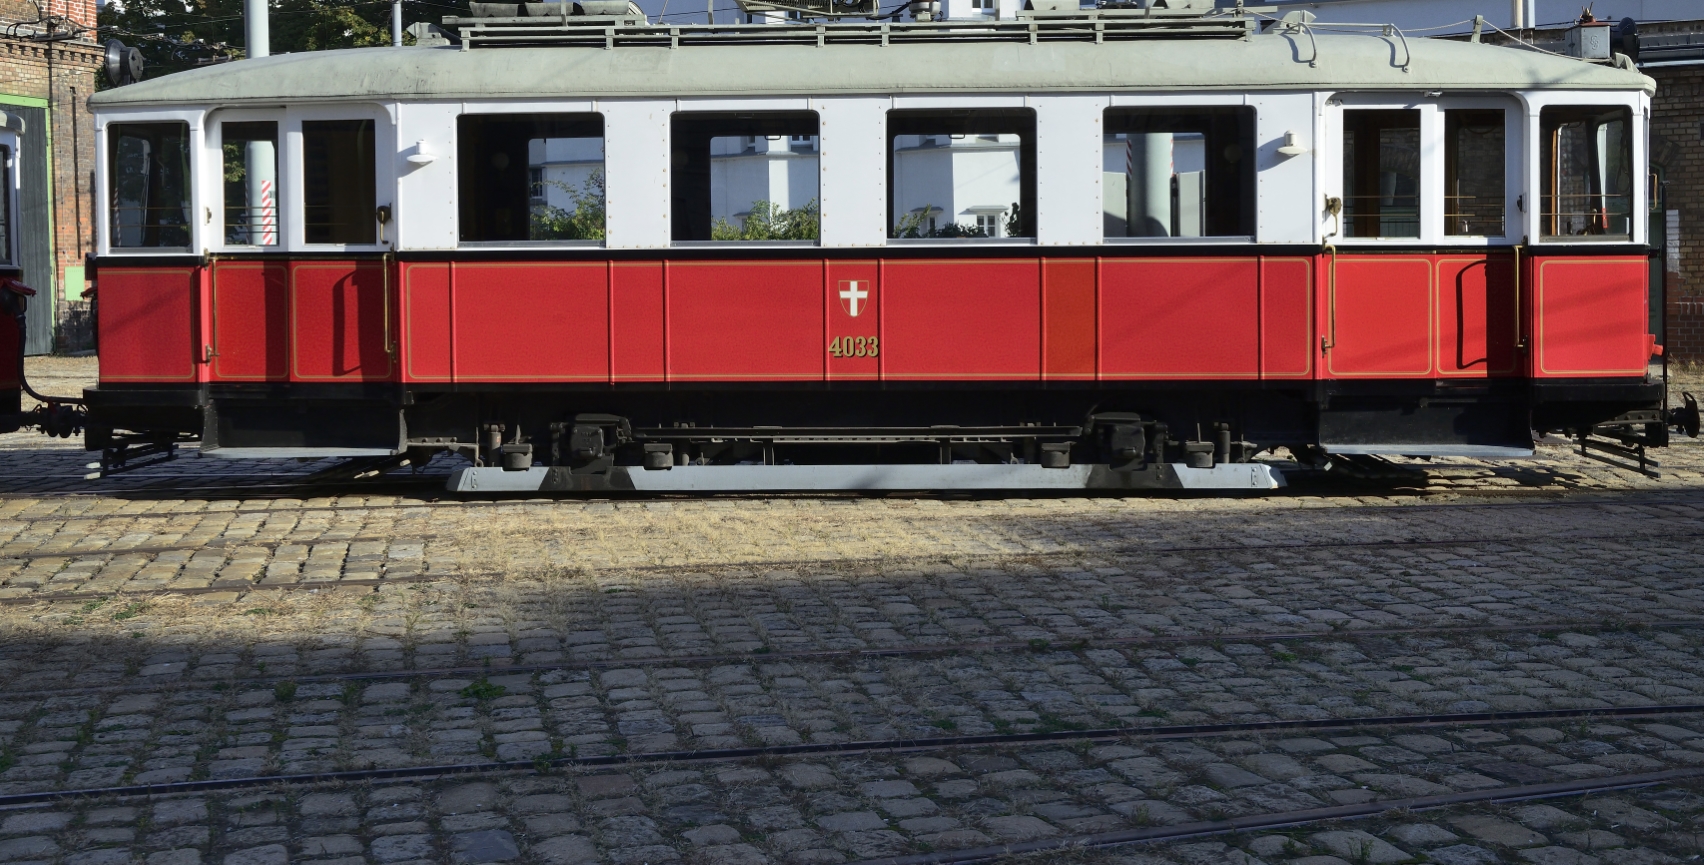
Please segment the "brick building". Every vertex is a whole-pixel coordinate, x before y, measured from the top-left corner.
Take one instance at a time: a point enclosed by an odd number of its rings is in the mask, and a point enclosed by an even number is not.
[[[96,13],[95,0],[40,0],[39,6],[23,0],[0,0],[0,109],[24,119],[18,169],[24,186],[20,198],[20,256],[24,282],[39,291],[29,310],[27,349],[32,354],[88,348],[91,338],[82,258],[91,249],[93,218],[92,179],[95,159],[93,125],[85,102],[94,89],[103,58],[102,47],[93,39]]]
[[[1665,212],[1660,225],[1668,239],[1662,268],[1667,297],[1667,335],[1670,358],[1688,361],[1704,361],[1704,20],[1639,24],[1640,70],[1657,81],[1657,94],[1653,101],[1651,158],[1665,185]]]

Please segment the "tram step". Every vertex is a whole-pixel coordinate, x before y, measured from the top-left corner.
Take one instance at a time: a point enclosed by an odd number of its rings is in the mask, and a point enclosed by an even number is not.
[[[1281,473],[1264,463],[1222,463],[1206,469],[1168,463],[1133,471],[1112,471],[1105,465],[1078,464],[1059,469],[1030,464],[994,465],[936,465],[926,464],[775,466],[678,466],[662,471],[620,466],[598,473],[575,474],[563,467],[535,467],[521,471],[509,471],[496,467],[464,467],[453,472],[447,483],[448,491],[473,493],[605,491],[665,492],[831,491],[893,490],[1053,490],[1116,489],[1270,491],[1287,485]]]

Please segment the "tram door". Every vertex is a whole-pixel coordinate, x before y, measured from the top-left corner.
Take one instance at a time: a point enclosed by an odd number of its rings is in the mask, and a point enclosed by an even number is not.
[[[20,278],[17,233],[19,199],[18,144],[18,131],[9,123],[0,130],[0,278]],[[0,418],[15,417],[21,408],[21,390],[15,359],[18,355],[20,336],[9,312],[0,312]],[[0,422],[0,431],[13,431],[18,427],[15,420]],[[11,121],[11,115],[0,115]]]
[[[18,279],[39,292],[29,305],[26,351],[30,355],[48,354],[54,350],[54,297],[55,272],[51,244],[51,179],[49,172],[46,108],[6,106],[0,131],[9,137],[9,256],[7,266],[18,269]]]

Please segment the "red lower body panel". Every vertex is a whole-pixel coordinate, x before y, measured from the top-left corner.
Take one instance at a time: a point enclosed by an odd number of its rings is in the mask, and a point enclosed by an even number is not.
[[[1525,261],[1517,281],[1512,254],[1339,253],[1333,256],[1287,256],[721,260],[716,261],[404,262],[388,276],[381,261],[218,260],[213,266],[109,266],[99,270],[103,382],[302,382],[535,383],[899,381],[1162,381],[1641,376],[1652,345],[1645,325],[1645,260],[1639,256],[1546,257]]]
[[[149,382],[180,384],[198,382],[205,357],[202,338],[203,330],[199,316],[202,290],[199,267],[166,266],[162,267],[113,267],[99,271],[98,331],[100,336],[100,378],[102,382],[126,383]]]
[[[290,304],[289,265],[283,262],[263,261],[224,261],[213,264],[210,284],[213,335],[210,381],[288,381],[290,366],[290,339],[289,312]]]
[[[1648,333],[1648,267],[1645,257],[1622,256],[1597,258],[1535,258],[1528,266],[1532,287],[1533,377],[1589,377],[1643,375],[1653,351],[1653,339]]]
[[[1100,352],[1099,374],[1102,379],[1256,379],[1260,373],[1260,263],[1257,257],[1231,258],[1128,259],[1106,261],[1101,265]]]

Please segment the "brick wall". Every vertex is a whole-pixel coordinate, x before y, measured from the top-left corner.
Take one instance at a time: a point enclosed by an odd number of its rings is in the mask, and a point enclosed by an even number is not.
[[[1678,212],[1680,226],[1678,257],[1671,252],[1665,280],[1669,299],[1667,348],[1669,357],[1682,360],[1704,360],[1704,65],[1649,68],[1643,71],[1658,83],[1652,114],[1652,159],[1664,169],[1667,209]]]
[[[74,278],[67,282],[67,267],[73,277],[80,271],[85,253],[90,252],[94,219],[92,195],[95,151],[92,120],[87,107],[103,57],[98,44],[81,40],[49,43],[0,38],[0,94],[48,100],[51,128],[55,279],[55,308],[59,321],[57,339],[60,350],[77,350],[90,346],[87,304],[80,299],[84,286]],[[57,15],[84,4],[53,1],[52,10]]]
[[[0,0],[0,21],[11,22],[33,22],[37,20],[37,7],[43,16],[60,16],[86,27],[95,27],[97,10],[95,0],[41,0],[35,4],[22,0]]]

